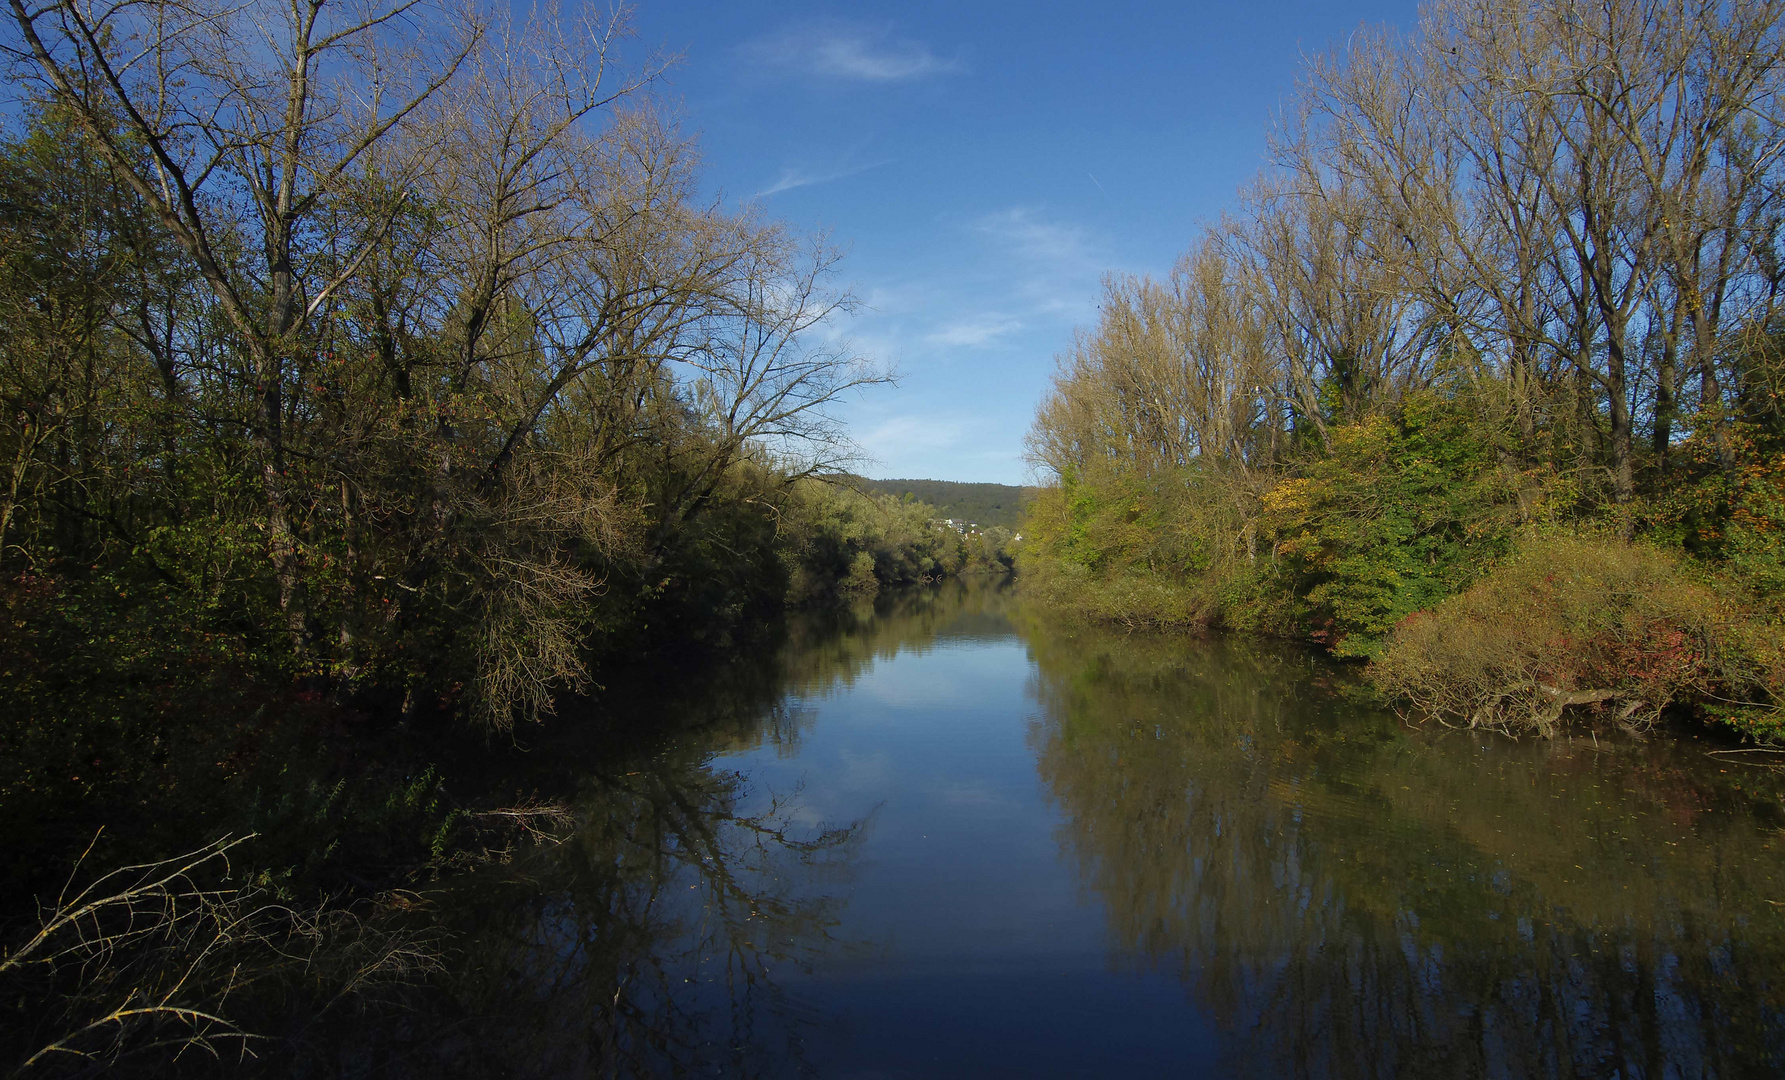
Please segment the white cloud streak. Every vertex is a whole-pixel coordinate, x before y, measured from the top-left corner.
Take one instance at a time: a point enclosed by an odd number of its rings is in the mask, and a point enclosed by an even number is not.
[[[794,26],[744,45],[741,51],[746,58],[764,66],[790,72],[866,82],[898,82],[951,73],[961,69],[960,61],[941,58],[922,42],[894,36],[889,28],[827,22],[813,25]]]
[[[778,179],[765,188],[755,193],[753,197],[762,198],[798,188],[823,184],[857,175],[890,163],[890,159],[826,172],[811,172],[796,168],[785,168]]]
[[[1001,316],[988,316],[979,318],[957,321],[946,324],[927,336],[924,340],[929,344],[947,347],[981,347],[1023,329],[1024,324],[1017,319]]]
[[[1093,317],[1101,278],[1115,263],[1104,238],[1082,226],[1050,219],[1044,212],[1030,207],[1017,206],[985,215],[969,223],[972,231],[987,241],[987,246],[1012,268],[1003,284],[1000,308],[1017,313],[1029,322],[1082,322]]]
[[[1044,221],[1032,208],[1016,207],[984,216],[973,227],[979,232],[1010,246],[1018,254],[1027,258],[1066,264],[1082,264],[1094,259],[1088,235],[1083,228]]]

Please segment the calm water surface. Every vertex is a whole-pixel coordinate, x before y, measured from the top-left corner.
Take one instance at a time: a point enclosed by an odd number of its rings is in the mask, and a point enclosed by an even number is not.
[[[1785,1062],[1785,880],[1777,774],[1737,763],[1690,738],[1532,742],[1410,728],[1353,692],[1350,674],[1304,652],[1269,645],[1064,628],[996,582],[910,593],[797,627],[778,651],[714,676],[710,685],[665,686],[625,707],[676,733],[628,745],[537,747],[538,775],[574,775],[577,830],[566,843],[460,888],[460,919],[508,1070],[534,1075],[663,1074],[838,1077],[1499,1076],[1733,1077],[1779,1075]]]

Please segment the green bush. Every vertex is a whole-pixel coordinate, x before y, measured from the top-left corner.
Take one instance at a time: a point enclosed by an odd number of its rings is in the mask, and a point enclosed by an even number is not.
[[[1262,527],[1272,542],[1279,589],[1301,600],[1309,634],[1341,656],[1374,657],[1384,636],[1409,614],[1427,608],[1469,584],[1481,566],[1504,554],[1517,516],[1508,477],[1497,465],[1491,443],[1478,432],[1464,402],[1429,393],[1406,400],[1398,420],[1379,415],[1334,429],[1328,454],[1311,459],[1263,495]]]
[[[1018,562],[1023,593],[1048,605],[1097,622],[1120,626],[1132,630],[1153,630],[1208,626],[1219,613],[1217,599],[1203,582],[1178,580],[1131,570],[1109,574],[1097,574],[1079,565],[1057,563],[1025,554]]]
[[[872,552],[864,550],[856,553],[849,571],[838,587],[845,592],[870,595],[878,591],[879,584],[875,574],[876,561]]]

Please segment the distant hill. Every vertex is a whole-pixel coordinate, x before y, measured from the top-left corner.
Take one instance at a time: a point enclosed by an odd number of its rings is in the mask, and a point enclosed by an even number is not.
[[[1013,530],[1018,526],[1021,509],[1034,494],[1033,488],[987,483],[963,483],[933,480],[901,479],[874,480],[858,477],[858,484],[866,491],[884,493],[901,499],[908,494],[914,499],[937,507],[942,517],[978,524],[982,527],[999,526]]]

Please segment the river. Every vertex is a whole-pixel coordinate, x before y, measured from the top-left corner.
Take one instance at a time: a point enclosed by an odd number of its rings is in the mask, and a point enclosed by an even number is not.
[[[462,948],[457,1035],[431,1039],[426,1058],[472,1074],[499,1063],[505,1075],[670,1075],[869,1077],[1724,1077],[1778,1075],[1785,1063],[1785,871],[1779,774],[1690,734],[1524,741],[1409,724],[1361,694],[1355,673],[1296,647],[1213,638],[1119,635],[1027,608],[1006,581],[981,580],[920,590],[795,623],[776,646],[710,675],[613,695],[529,753],[533,789],[570,791],[575,824],[566,840],[455,883],[441,904]]]

